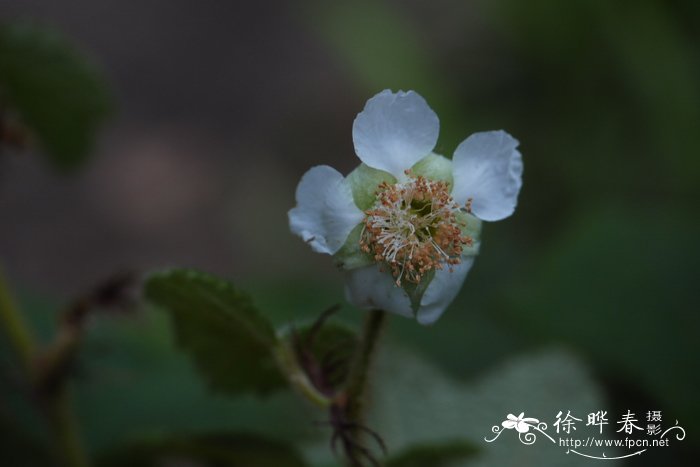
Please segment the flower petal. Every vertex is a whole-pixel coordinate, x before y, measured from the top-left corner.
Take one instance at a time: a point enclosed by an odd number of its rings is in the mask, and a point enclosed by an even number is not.
[[[347,271],[345,291],[347,300],[357,307],[365,309],[379,309],[394,313],[412,319],[413,313],[408,295],[402,288],[396,286],[390,273],[380,270],[378,264],[366,267]]]
[[[522,183],[523,165],[521,155],[517,149],[518,141],[503,130],[472,134],[458,146],[453,156],[454,184],[452,195],[457,203],[464,204],[470,199],[472,212],[478,218],[488,221],[494,221],[504,219],[512,214],[517,203],[517,199]]]
[[[447,265],[444,269],[436,271],[435,275],[422,298],[420,307],[417,314],[417,320],[420,324],[427,325],[434,323],[442,314],[454,299],[461,288],[461,286],[473,264],[475,257],[471,256],[469,257],[462,257],[461,263],[453,266],[453,270],[451,273]]]
[[[320,253],[334,254],[342,247],[353,228],[361,222],[364,215],[354,203],[350,187],[339,172],[328,166],[317,166],[312,168],[304,174],[297,188],[296,195],[297,206],[288,212],[291,231],[299,236],[310,245],[313,250]]]
[[[404,171],[430,153],[437,142],[439,131],[439,121],[437,116],[422,97],[413,91],[393,93],[389,90],[384,90],[367,101],[364,110],[358,114],[353,125],[353,138],[356,154],[368,166],[388,172],[400,179],[404,177]]]
[[[521,421],[520,421],[518,422],[517,422],[515,427],[517,432],[521,433],[525,433],[529,432],[529,430],[530,426],[528,424]]]
[[[502,426],[507,429],[512,429],[516,427],[517,422],[512,420],[507,420],[502,422]]]

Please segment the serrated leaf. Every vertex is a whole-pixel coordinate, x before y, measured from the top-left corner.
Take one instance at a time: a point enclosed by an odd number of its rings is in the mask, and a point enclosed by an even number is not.
[[[147,298],[167,311],[171,316],[178,344],[191,355],[205,380],[213,390],[233,394],[249,392],[267,393],[286,386],[285,380],[277,367],[273,352],[277,339],[271,326],[258,312],[247,295],[237,290],[228,282],[202,273],[189,270],[172,270],[152,275],[146,283],[145,292]]]
[[[103,79],[92,64],[87,61],[64,37],[53,31],[27,24],[0,25],[0,103],[7,105],[20,116],[22,121],[35,133],[51,163],[59,169],[71,169],[81,164],[88,156],[94,141],[96,131],[105,119],[109,110],[109,99]]]
[[[102,455],[97,463],[98,467],[120,467],[128,465],[134,467],[149,467],[163,465],[195,465],[204,467],[213,466],[221,467],[230,466],[289,467],[302,467],[306,465],[300,455],[292,446],[256,435],[236,433],[237,434],[214,434],[191,437],[171,437],[135,443],[122,449],[113,450]]]
[[[480,450],[473,444],[463,440],[457,440],[450,442],[438,442],[430,444],[420,444],[414,445],[406,449],[397,455],[390,458],[386,463],[386,467],[420,467],[428,465],[434,467],[447,467],[458,461],[463,461],[477,454]]]

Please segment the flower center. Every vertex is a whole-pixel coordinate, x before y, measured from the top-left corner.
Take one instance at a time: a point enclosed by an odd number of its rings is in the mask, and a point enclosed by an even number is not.
[[[405,182],[390,184],[384,182],[378,186],[377,200],[374,206],[365,212],[364,226],[360,239],[360,246],[363,251],[373,255],[375,261],[386,264],[395,278],[396,285],[400,287],[402,279],[418,284],[428,271],[443,269],[446,264],[450,267],[461,262],[461,255],[464,245],[471,246],[473,239],[462,234],[462,228],[466,225],[457,218],[460,208],[449,195],[449,188],[446,182],[429,180],[421,176],[415,176],[406,170],[409,179]]]

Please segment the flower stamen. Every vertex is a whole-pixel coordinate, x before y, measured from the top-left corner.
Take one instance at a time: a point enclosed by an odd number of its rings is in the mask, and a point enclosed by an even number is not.
[[[436,181],[413,175],[410,171],[406,171],[407,181],[394,184],[383,182],[378,187],[376,204],[365,212],[364,224],[360,237],[360,249],[366,253],[371,254],[375,261],[387,265],[395,278],[396,285],[400,286],[403,280],[416,284],[431,270],[441,270],[447,265],[451,271],[453,266],[460,263],[464,245],[472,245],[472,238],[462,235],[462,228],[466,226],[456,217],[461,209],[450,196],[448,183],[441,181]]]

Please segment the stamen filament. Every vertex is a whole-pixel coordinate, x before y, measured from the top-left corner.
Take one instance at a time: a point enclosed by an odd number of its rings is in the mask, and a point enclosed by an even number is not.
[[[446,182],[429,180],[421,176],[415,176],[407,171],[408,181],[391,185],[385,182],[378,186],[377,201],[373,207],[365,212],[366,216],[360,238],[361,250],[372,255],[375,260],[388,266],[398,287],[405,280],[418,284],[428,271],[443,269],[445,264],[452,266],[460,263],[463,245],[471,245],[473,239],[462,235],[462,224],[457,219],[456,214],[465,209],[455,203],[449,193],[449,188]]]

